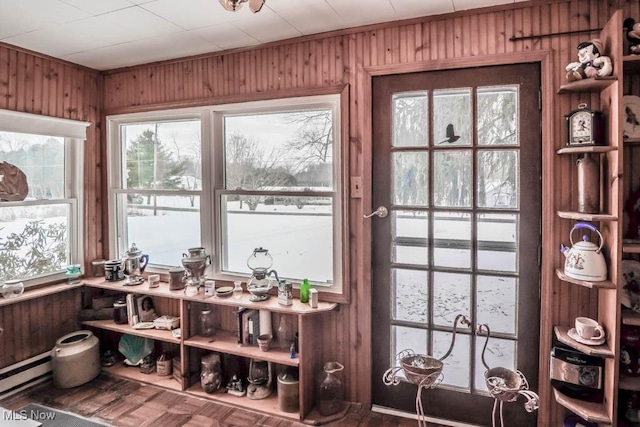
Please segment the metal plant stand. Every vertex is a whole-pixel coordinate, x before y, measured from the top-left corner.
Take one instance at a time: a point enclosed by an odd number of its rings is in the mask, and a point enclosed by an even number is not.
[[[504,427],[503,410],[503,406],[504,402],[515,402],[519,395],[523,395],[526,399],[524,406],[527,412],[532,412],[538,409],[539,405],[539,396],[534,392],[529,390],[529,385],[524,375],[519,371],[515,371],[501,367],[489,368],[485,360],[485,352],[490,336],[490,330],[487,324],[482,324],[478,326],[478,334],[482,333],[482,328],[486,329],[487,337],[482,352],[482,362],[486,369],[484,375],[486,384],[490,394],[495,399],[492,414],[492,426],[496,427],[496,412],[499,401],[500,415],[500,426]]]
[[[442,381],[444,377],[442,373],[443,365],[443,360],[447,358],[451,353],[454,346],[457,328],[459,322],[469,326],[471,322],[463,315],[457,315],[454,321],[452,338],[449,349],[444,356],[438,359],[428,355],[418,354],[409,349],[403,350],[396,355],[396,359],[400,365],[388,369],[383,375],[382,381],[386,385],[397,385],[404,379],[405,379],[418,386],[416,397],[416,411],[418,418],[418,427],[427,427],[422,401],[422,393],[423,389],[432,389],[438,386]]]

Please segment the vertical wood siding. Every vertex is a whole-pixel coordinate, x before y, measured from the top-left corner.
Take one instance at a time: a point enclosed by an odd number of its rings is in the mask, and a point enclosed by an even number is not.
[[[32,54],[0,44],[0,108],[33,114],[91,122],[84,148],[84,191],[85,271],[90,271],[90,260],[103,257],[103,218],[102,214],[103,184],[101,162],[104,157],[100,134],[100,125],[102,77],[100,73],[57,60]],[[0,307],[0,327],[4,328],[4,332],[0,337],[0,368],[52,349],[58,337],[78,329],[77,313],[81,306],[80,291],[76,289],[51,296]]]

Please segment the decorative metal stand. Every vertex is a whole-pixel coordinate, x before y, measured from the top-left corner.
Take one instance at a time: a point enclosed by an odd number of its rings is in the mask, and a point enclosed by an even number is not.
[[[416,411],[418,418],[418,427],[427,427],[422,401],[422,393],[423,389],[432,389],[438,386],[442,381],[444,377],[442,373],[443,363],[442,361],[450,355],[454,346],[457,328],[459,322],[469,326],[471,322],[463,315],[457,315],[454,321],[452,338],[449,349],[444,356],[438,359],[428,355],[416,354],[413,350],[407,349],[403,350],[396,355],[396,359],[400,365],[388,369],[383,375],[382,381],[386,385],[398,385],[403,378],[418,386],[416,397]],[[397,374],[404,373],[404,377]]]
[[[503,410],[503,402],[515,402],[519,395],[523,395],[527,400],[524,405],[526,412],[532,412],[538,409],[539,405],[539,396],[534,392],[529,390],[529,385],[524,375],[519,371],[514,371],[501,367],[489,368],[485,360],[485,352],[490,336],[490,330],[487,324],[482,324],[478,326],[478,334],[482,333],[482,328],[486,329],[487,337],[482,352],[482,362],[486,369],[484,375],[486,384],[490,394],[495,398],[492,413],[492,426],[496,427],[496,411],[499,401],[500,415],[500,426],[504,427]]]

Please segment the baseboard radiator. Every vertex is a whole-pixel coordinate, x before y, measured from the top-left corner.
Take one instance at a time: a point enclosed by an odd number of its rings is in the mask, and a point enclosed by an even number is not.
[[[8,397],[25,389],[49,380],[52,376],[52,365],[50,352],[46,352],[10,366],[0,369],[0,401]]]

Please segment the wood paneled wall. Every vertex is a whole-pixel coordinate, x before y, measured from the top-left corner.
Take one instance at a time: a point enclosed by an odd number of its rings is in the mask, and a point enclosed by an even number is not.
[[[4,109],[61,118],[92,122],[87,131],[84,155],[84,192],[85,271],[90,271],[90,260],[103,257],[102,237],[103,233],[102,200],[103,183],[101,165],[103,157],[100,132],[102,76],[97,72],[55,59],[31,53],[0,43],[0,109]],[[46,297],[0,307],[0,326],[5,332],[0,337],[0,367],[4,367],[51,349],[59,337],[77,329],[77,313],[81,303],[78,289]]]
[[[348,120],[349,176],[363,177],[364,198],[349,200],[349,251],[351,303],[332,313],[325,327],[332,339],[323,341],[322,354],[344,363],[349,399],[369,405],[371,384],[371,239],[370,222],[361,218],[371,210],[371,75],[427,70],[479,66],[494,63],[543,61],[543,194],[549,195],[543,202],[543,245],[545,249],[542,268],[540,382],[536,388],[543,399],[538,421],[541,426],[559,425],[565,411],[551,397],[547,375],[552,325],[570,325],[576,315],[593,315],[597,306],[597,294],[588,290],[558,282],[552,270],[562,262],[557,248],[569,238],[570,222],[557,219],[555,210],[572,206],[575,171],[570,162],[554,154],[564,143],[564,115],[583,101],[598,109],[599,96],[584,94],[556,96],[556,90],[565,82],[564,65],[576,59],[576,46],[581,41],[599,35],[585,30],[602,28],[617,7],[623,8],[626,16],[640,17],[640,6],[636,0],[549,0],[523,3],[338,32],[226,53],[207,55],[107,72],[102,77],[95,72],[0,45],[0,108],[92,121],[86,151],[86,262],[105,254],[104,187],[101,164],[106,158],[100,143],[105,131],[101,130],[100,104],[110,114],[281,97],[347,84],[349,92]],[[40,316],[39,303],[29,303],[25,315],[15,316],[2,311],[1,321],[15,329],[30,316]],[[584,31],[580,33],[510,41],[511,37],[567,32]],[[6,365],[6,356],[0,352],[0,366]],[[12,345],[28,345],[20,341]]]

